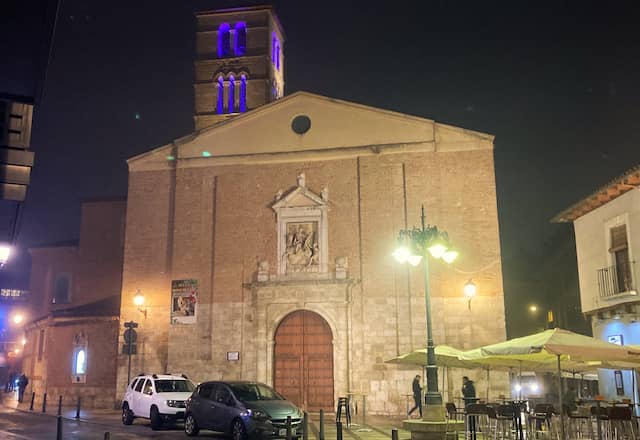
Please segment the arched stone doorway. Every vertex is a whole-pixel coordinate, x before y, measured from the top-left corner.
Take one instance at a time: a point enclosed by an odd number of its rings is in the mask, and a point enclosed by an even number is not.
[[[331,410],[334,404],[333,347],[331,330],[326,321],[319,315],[313,312],[305,310],[298,310],[287,315],[279,325],[275,333],[274,356],[274,383],[275,389],[287,398],[308,411]]]

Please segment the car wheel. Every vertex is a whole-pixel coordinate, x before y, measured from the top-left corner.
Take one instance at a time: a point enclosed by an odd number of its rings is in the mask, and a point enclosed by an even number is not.
[[[156,406],[152,406],[150,412],[150,417],[151,427],[153,430],[157,430],[161,428],[162,426],[162,420],[158,410]]]
[[[122,411],[122,423],[125,425],[130,425],[133,423],[134,417],[133,413],[129,408],[127,403],[126,402],[123,406]]]
[[[247,434],[246,429],[243,423],[240,419],[236,419],[233,423],[232,428],[232,439],[235,440],[247,440]]]
[[[188,414],[185,419],[184,425],[184,429],[187,436],[197,436],[199,432],[199,428],[195,419],[193,415],[192,414]]]

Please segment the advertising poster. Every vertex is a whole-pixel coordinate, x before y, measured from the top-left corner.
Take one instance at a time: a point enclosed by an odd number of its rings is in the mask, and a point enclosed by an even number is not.
[[[172,280],[171,293],[171,324],[196,324],[196,316],[198,289],[198,284],[197,280],[192,279],[188,280]]]

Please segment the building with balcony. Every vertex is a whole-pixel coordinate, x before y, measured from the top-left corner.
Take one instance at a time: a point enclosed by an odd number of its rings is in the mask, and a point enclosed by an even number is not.
[[[639,267],[634,258],[640,253],[640,164],[598,189],[590,195],[557,215],[552,221],[574,224],[582,312],[590,319],[594,336],[609,342],[624,345],[640,345],[640,299],[638,295]],[[609,398],[632,398],[637,392],[637,382],[630,372],[619,372],[601,369],[600,374],[600,393]]]

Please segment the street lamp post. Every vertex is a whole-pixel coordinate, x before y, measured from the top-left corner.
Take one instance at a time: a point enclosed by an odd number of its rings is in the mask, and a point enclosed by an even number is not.
[[[423,262],[425,299],[426,317],[427,357],[427,389],[425,400],[426,406],[442,406],[442,396],[438,389],[438,375],[432,329],[432,322],[430,298],[429,267],[429,255],[437,259],[441,258],[447,263],[453,262],[458,254],[455,250],[451,249],[447,233],[440,230],[435,226],[425,224],[425,216],[424,205],[421,209],[421,228],[415,228],[399,231],[399,237],[400,247],[394,252],[394,256],[400,263],[409,262],[413,267]]]

